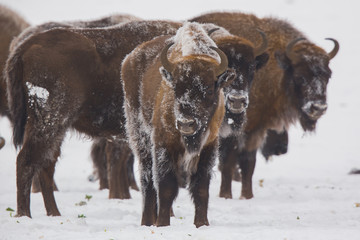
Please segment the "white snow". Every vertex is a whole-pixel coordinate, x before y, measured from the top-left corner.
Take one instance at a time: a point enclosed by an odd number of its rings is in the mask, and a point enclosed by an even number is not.
[[[26,85],[28,89],[28,92],[29,96],[34,97],[36,97],[38,101],[38,103],[44,106],[44,103],[45,105],[48,99],[49,95],[49,94],[48,90],[42,87],[36,86],[29,82],[26,82]]]
[[[182,27],[178,29],[177,33],[174,37],[174,47],[176,52],[181,52],[182,57],[193,55],[207,55],[215,59],[219,62],[221,61],[219,56],[214,50],[210,49],[210,46],[216,47],[215,43],[207,34],[207,33],[202,26],[202,24],[191,22],[186,22]]]
[[[333,48],[333,43],[323,39],[331,36],[340,42],[339,54],[331,61],[330,67],[333,73],[328,86],[328,109],[326,114],[319,120],[315,134],[304,134],[299,126],[291,128],[289,134],[290,144],[288,153],[267,163],[259,154],[253,181],[255,198],[250,200],[239,200],[241,183],[233,183],[233,199],[224,200],[218,197],[221,177],[216,165],[210,187],[210,195],[208,215],[210,226],[196,229],[193,223],[194,209],[187,190],[181,189],[174,205],[175,218],[171,218],[171,226],[161,228],[140,226],[142,200],[140,192],[131,191],[132,200],[108,200],[108,190],[99,191],[97,183],[88,182],[87,178],[92,172],[92,165],[90,160],[90,141],[69,134],[62,148],[62,154],[56,169],[55,179],[60,190],[54,194],[62,217],[47,217],[41,194],[31,194],[31,209],[33,218],[13,218],[5,209],[9,207],[16,210],[16,192],[15,171],[16,153],[12,144],[10,125],[6,119],[0,119],[0,131],[7,143],[0,153],[0,240],[26,239],[31,240],[50,240],[70,239],[85,240],[156,239],[178,239],[217,240],[221,239],[298,240],[355,240],[360,239],[360,207],[354,207],[360,200],[360,175],[347,175],[352,168],[360,168],[359,136],[360,132],[360,88],[358,58],[360,51],[360,34],[357,34],[360,4],[358,0],[339,1],[335,0],[275,0],[271,1],[261,0],[256,1],[242,0],[211,0],[203,1],[185,0],[175,3],[163,0],[145,1],[90,0],[84,1],[2,0],[0,1],[22,14],[31,24],[39,24],[48,21],[94,19],[114,13],[123,12],[143,18],[181,20],[190,18],[210,10],[239,10],[254,13],[261,17],[273,16],[288,20],[328,52]],[[81,201],[87,201],[85,206],[75,206]],[[85,194],[93,196],[90,201],[85,200]],[[83,213],[87,218],[77,218]],[[263,180],[262,186],[258,183]]]

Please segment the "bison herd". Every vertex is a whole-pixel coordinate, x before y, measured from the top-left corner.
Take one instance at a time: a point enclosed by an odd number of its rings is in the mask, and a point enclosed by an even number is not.
[[[327,38],[334,43],[334,47],[329,53],[313,43],[302,33],[286,21],[274,18],[259,18],[254,15],[237,12],[215,12],[201,15],[183,22],[152,20],[143,20],[130,15],[116,15],[93,21],[63,22],[51,22],[36,26],[31,26],[14,12],[4,6],[0,6],[0,60],[2,75],[0,83],[0,114],[7,117],[12,124],[14,145],[19,149],[16,166],[17,202],[17,216],[30,216],[30,191],[33,183],[33,190],[42,192],[47,215],[60,216],[53,193],[55,189],[54,176],[55,166],[66,131],[73,129],[89,136],[94,140],[91,154],[101,189],[109,187],[109,198],[130,199],[129,187],[137,189],[133,169],[134,160],[139,163],[141,191],[143,196],[142,225],[169,226],[173,202],[177,195],[179,187],[187,186],[195,207],[194,225],[198,227],[209,224],[207,216],[209,196],[209,186],[213,168],[218,158],[221,177],[220,197],[232,198],[231,183],[240,173],[242,183],[241,198],[249,199],[253,197],[252,178],[256,162],[256,154],[259,149],[266,159],[287,152],[288,138],[287,131],[292,124],[299,121],[304,131],[315,131],[317,120],[327,111],[326,90],[331,73],[329,62],[339,51],[339,44],[335,39]],[[0,137],[0,149],[6,141]]]

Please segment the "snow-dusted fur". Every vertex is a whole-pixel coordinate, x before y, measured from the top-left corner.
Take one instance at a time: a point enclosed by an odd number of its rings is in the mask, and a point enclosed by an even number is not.
[[[237,158],[243,174],[241,196],[248,199],[253,197],[251,180],[255,165],[256,152],[265,139],[267,130],[271,129],[279,131],[287,130],[291,124],[299,121],[304,131],[314,131],[318,120],[325,112],[327,106],[326,101],[326,89],[331,73],[328,65],[331,58],[335,56],[338,50],[338,43],[334,39],[335,47],[329,54],[308,40],[304,35],[289,23],[275,18],[258,18],[254,15],[235,12],[230,13],[224,12],[214,12],[197,17],[190,20],[207,23],[214,23],[227,29],[233,34],[246,38],[255,43],[260,41],[256,29],[261,29],[266,35],[269,41],[268,47],[269,55],[269,60],[265,67],[261,69],[256,73],[251,89],[249,99],[249,106],[247,110],[247,123],[245,127],[245,134],[244,143],[235,145],[232,161],[223,164],[228,165],[222,173],[223,180],[220,192],[220,197],[231,198],[231,174]]]
[[[20,35],[13,40],[11,44],[10,49],[11,50],[24,41],[32,35],[46,31],[55,28],[102,28],[111,27],[115,25],[120,25],[132,21],[140,21],[141,19],[135,16],[127,14],[114,14],[109,16],[98,19],[86,21],[77,21],[55,22],[49,22],[27,28],[24,32],[23,30]]]
[[[48,215],[60,215],[54,199],[52,185],[55,165],[65,133],[69,129],[74,129],[93,137],[101,137],[121,139],[125,139],[125,118],[123,110],[123,93],[120,78],[120,69],[121,63],[125,56],[139,44],[160,35],[167,34],[175,34],[179,24],[170,22],[158,21],[135,21],[109,28],[85,29],[74,28],[64,29],[58,28],[35,34],[27,38],[12,51],[6,65],[6,76],[10,111],[13,117],[14,142],[17,147],[22,146],[17,158],[17,212],[19,216],[30,216],[30,187],[33,176],[39,171],[40,181],[46,209]]]
[[[29,27],[23,31],[17,37],[15,35],[10,45],[11,38],[9,38],[8,44],[5,47],[6,40],[1,43],[4,48],[6,47],[6,54],[10,46],[10,50],[10,51],[23,42],[32,35],[46,31],[55,28],[94,28],[107,27],[132,21],[141,20],[134,16],[126,14],[115,14],[110,16],[88,21],[78,21],[56,22],[51,22],[35,26]],[[96,154],[91,154],[95,169],[95,171],[99,173],[100,183],[100,189],[108,188],[108,184],[107,163],[107,159],[104,152],[103,156]],[[121,183],[126,185],[120,189],[114,189],[113,187],[119,186],[119,184],[110,183],[109,196],[113,198],[119,198],[121,199],[130,197],[129,189],[127,185],[128,181],[127,176],[123,174],[119,177],[123,179],[118,180],[119,176],[115,179],[109,177],[109,182]],[[105,139],[99,139],[94,142],[93,149],[105,149],[108,141]],[[5,94],[1,94],[2,101],[0,102],[1,110],[0,114],[8,113],[7,100]],[[115,164],[110,168],[109,166],[109,171],[121,172],[123,169],[116,169],[116,167],[121,167],[121,164]],[[41,191],[39,184],[33,184],[32,191],[37,192]],[[126,153],[129,146],[123,146],[126,148],[121,152]],[[12,18],[7,21],[15,21],[14,16],[9,14]],[[1,84],[0,88],[0,92],[5,91]],[[114,140],[110,145],[112,146],[118,142]],[[16,27],[12,26],[12,31],[16,31]],[[39,183],[39,180],[34,180],[34,183]],[[136,184],[132,181],[132,184],[135,188]],[[118,156],[113,156],[114,159],[118,159]],[[121,143],[117,148],[125,144]],[[5,60],[4,58],[3,67],[5,64]],[[20,33],[19,29],[16,33]],[[31,85],[31,83],[27,83],[27,85]],[[114,150],[114,147],[110,148]],[[105,170],[101,168],[102,166]],[[109,153],[107,153],[108,157]]]
[[[184,166],[189,178],[189,189],[195,205],[195,216],[194,223],[197,227],[208,224],[207,214],[209,185],[211,173],[211,169],[218,154],[218,133],[224,114],[224,96],[222,90],[223,86],[230,83],[234,77],[232,72],[219,79],[217,75],[224,72],[225,68],[219,73],[219,67],[225,63],[227,57],[222,53],[221,59],[211,47],[216,47],[215,43],[209,37],[200,24],[194,23],[186,23],[177,32],[174,37],[160,37],[143,44],[134,50],[124,61],[122,67],[122,75],[125,97],[124,105],[128,135],[131,147],[135,155],[140,161],[141,181],[143,197],[143,209],[142,224],[162,226],[170,224],[170,210],[173,202],[178,192],[178,184],[179,170]],[[168,51],[169,43],[174,43]]]

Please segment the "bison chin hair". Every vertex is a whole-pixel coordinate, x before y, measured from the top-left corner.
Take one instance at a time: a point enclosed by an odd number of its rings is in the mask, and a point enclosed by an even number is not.
[[[199,153],[206,142],[209,135],[209,131],[206,131],[206,130],[205,126],[198,131],[198,132],[193,135],[188,135],[190,136],[185,135],[182,135],[182,140],[184,144],[186,151],[191,154]]]
[[[317,120],[310,119],[308,115],[307,114],[302,112],[300,118],[300,123],[304,131],[308,131],[311,132],[315,130],[316,126]]]
[[[241,113],[233,113],[227,109],[226,110],[226,111],[223,122],[224,121],[227,125],[229,125],[232,131],[235,135],[242,132],[244,128],[247,119],[246,116],[246,111],[245,111]]]

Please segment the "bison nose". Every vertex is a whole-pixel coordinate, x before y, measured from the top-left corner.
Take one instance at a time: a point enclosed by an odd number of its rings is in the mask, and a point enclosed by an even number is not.
[[[178,119],[176,123],[177,123],[177,128],[180,132],[181,134],[186,135],[193,135],[197,131],[198,125],[196,121],[194,119],[182,118],[183,119]]]
[[[228,109],[233,113],[241,113],[246,110],[246,109],[248,106],[248,95],[246,94],[236,93],[232,93],[228,95],[228,101],[227,106],[228,104]]]
[[[320,118],[326,111],[328,106],[327,105],[326,103],[316,102],[311,102],[307,107],[303,108],[304,111],[311,119],[316,120]]]

